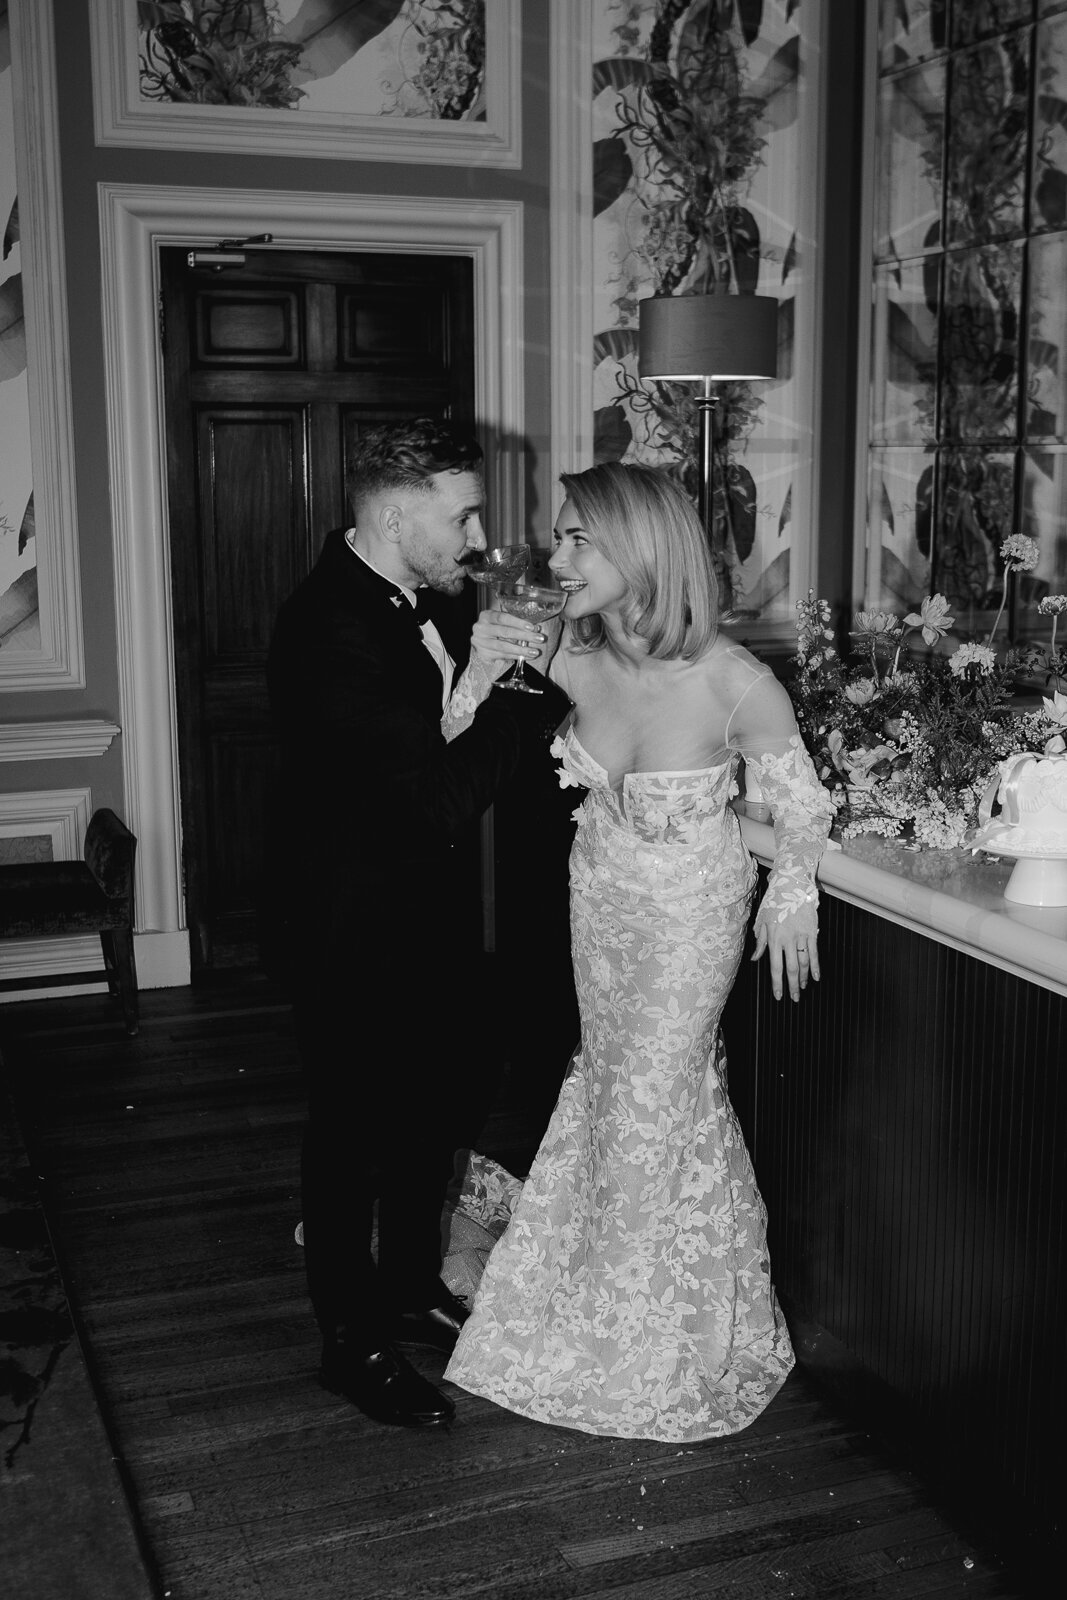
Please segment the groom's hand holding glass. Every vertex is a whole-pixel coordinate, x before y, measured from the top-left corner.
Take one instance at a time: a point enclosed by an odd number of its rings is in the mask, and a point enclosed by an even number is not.
[[[500,596],[501,586],[511,584],[531,566],[531,552],[527,545],[487,549],[481,562],[472,564],[471,577],[484,586],[491,604],[481,611],[472,631],[472,655],[480,660],[494,681],[521,662],[532,662],[545,671],[557,642],[561,624],[557,621],[537,623],[503,609]]]

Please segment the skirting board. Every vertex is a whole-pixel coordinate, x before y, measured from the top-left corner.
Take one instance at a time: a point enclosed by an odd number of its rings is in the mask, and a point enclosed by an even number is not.
[[[6,978],[34,978],[84,969],[88,972],[99,971],[102,959],[99,937],[94,936],[4,941],[0,948],[0,968]],[[174,933],[135,933],[135,955],[139,989],[177,987],[189,984],[191,975],[188,934],[184,930]],[[64,984],[53,989],[43,986],[25,990],[13,990],[0,994],[0,1003],[9,1003],[21,1000],[106,992],[106,983],[90,980],[84,985]]]

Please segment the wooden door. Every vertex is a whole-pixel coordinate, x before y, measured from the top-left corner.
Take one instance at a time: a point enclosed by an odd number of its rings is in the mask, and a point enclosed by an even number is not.
[[[434,414],[470,427],[474,408],[473,275],[468,259],[246,249],[244,267],[222,271],[190,266],[185,247],[161,250],[161,306],[185,893],[194,975],[217,967],[254,964],[268,803],[279,760],[269,722],[264,672],[271,628],[279,606],[313,564],[327,531],[345,523],[344,476],[347,457],[362,428],[409,415]],[[293,827],[336,827],[338,819],[317,815],[310,795],[307,812]]]

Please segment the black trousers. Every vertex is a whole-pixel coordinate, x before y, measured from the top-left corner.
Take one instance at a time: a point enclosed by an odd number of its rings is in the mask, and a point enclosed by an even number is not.
[[[442,1212],[457,1150],[475,1141],[469,1091],[469,1051],[460,1037],[466,1013],[443,979],[422,977],[405,959],[405,982],[398,984],[395,971],[376,966],[303,983],[294,997],[294,1017],[308,1104],[301,1176],[305,1263],[312,1306],[322,1334],[371,1351],[387,1341],[395,1313],[431,1305],[440,1287]],[[372,1252],[375,1203],[378,1208],[377,1261]]]

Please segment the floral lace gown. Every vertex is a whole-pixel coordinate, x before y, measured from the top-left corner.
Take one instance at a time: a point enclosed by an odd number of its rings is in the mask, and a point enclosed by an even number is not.
[[[533,1419],[606,1435],[684,1442],[731,1434],[753,1421],[793,1367],[792,1346],[772,1288],[766,1244],[766,1214],[728,1094],[718,1022],[740,960],[757,875],[728,802],[735,792],[736,750],[705,771],[630,773],[618,793],[571,729],[552,748],[563,759],[561,781],[586,787],[571,857],[571,930],[582,1038],[534,1164],[505,1231],[489,1257],[469,1318],[445,1373],[447,1380]],[[763,911],[772,915],[807,905],[815,913],[814,873],[828,830],[829,804],[798,738],[777,751],[745,752],[775,813],[778,853]]]

